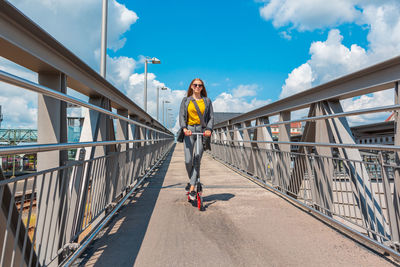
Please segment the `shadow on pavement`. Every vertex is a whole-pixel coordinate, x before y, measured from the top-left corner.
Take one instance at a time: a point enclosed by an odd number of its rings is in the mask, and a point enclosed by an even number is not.
[[[166,175],[171,159],[175,147],[173,147],[168,155],[158,167],[154,169],[153,173],[146,179],[130,198],[128,203],[123,206],[91,245],[85,250],[80,259],[76,263],[80,266],[133,266],[135,262],[143,241],[156,203]]]
[[[229,193],[222,193],[220,194],[216,194],[205,196],[203,198],[205,208],[209,207],[210,206],[218,201],[228,201],[236,195]]]

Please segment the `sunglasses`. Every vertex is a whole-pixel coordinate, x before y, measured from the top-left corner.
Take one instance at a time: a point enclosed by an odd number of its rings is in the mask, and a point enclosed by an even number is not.
[[[201,84],[193,84],[192,83],[193,87],[197,87],[201,88],[204,86]]]

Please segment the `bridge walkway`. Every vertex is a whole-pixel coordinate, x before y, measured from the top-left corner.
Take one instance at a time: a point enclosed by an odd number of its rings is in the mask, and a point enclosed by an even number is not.
[[[184,191],[187,180],[184,164],[183,145],[177,144],[173,153],[169,154],[165,161],[143,185],[118,213],[76,263],[82,266],[235,266],[393,266],[390,262],[353,241],[274,194],[244,178],[215,160],[209,154],[204,156],[201,169],[202,181],[205,185],[204,193],[207,211],[201,212],[187,202]]]

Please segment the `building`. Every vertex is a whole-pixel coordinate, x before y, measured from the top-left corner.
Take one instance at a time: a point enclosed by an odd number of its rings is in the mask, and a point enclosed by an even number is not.
[[[295,136],[302,135],[303,128],[302,127],[302,123],[300,122],[294,122],[290,124],[290,134],[291,136]],[[277,139],[279,135],[279,125],[271,125],[271,129],[272,137],[275,139]]]

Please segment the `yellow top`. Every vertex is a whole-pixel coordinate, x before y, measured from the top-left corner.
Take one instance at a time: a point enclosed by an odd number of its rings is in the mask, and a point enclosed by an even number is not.
[[[193,104],[191,100],[188,106],[188,125],[190,125],[201,124],[200,119],[198,115],[197,111],[194,104]],[[201,100],[196,100],[196,101],[201,113],[204,115],[205,108],[205,104],[203,99],[199,99]]]

